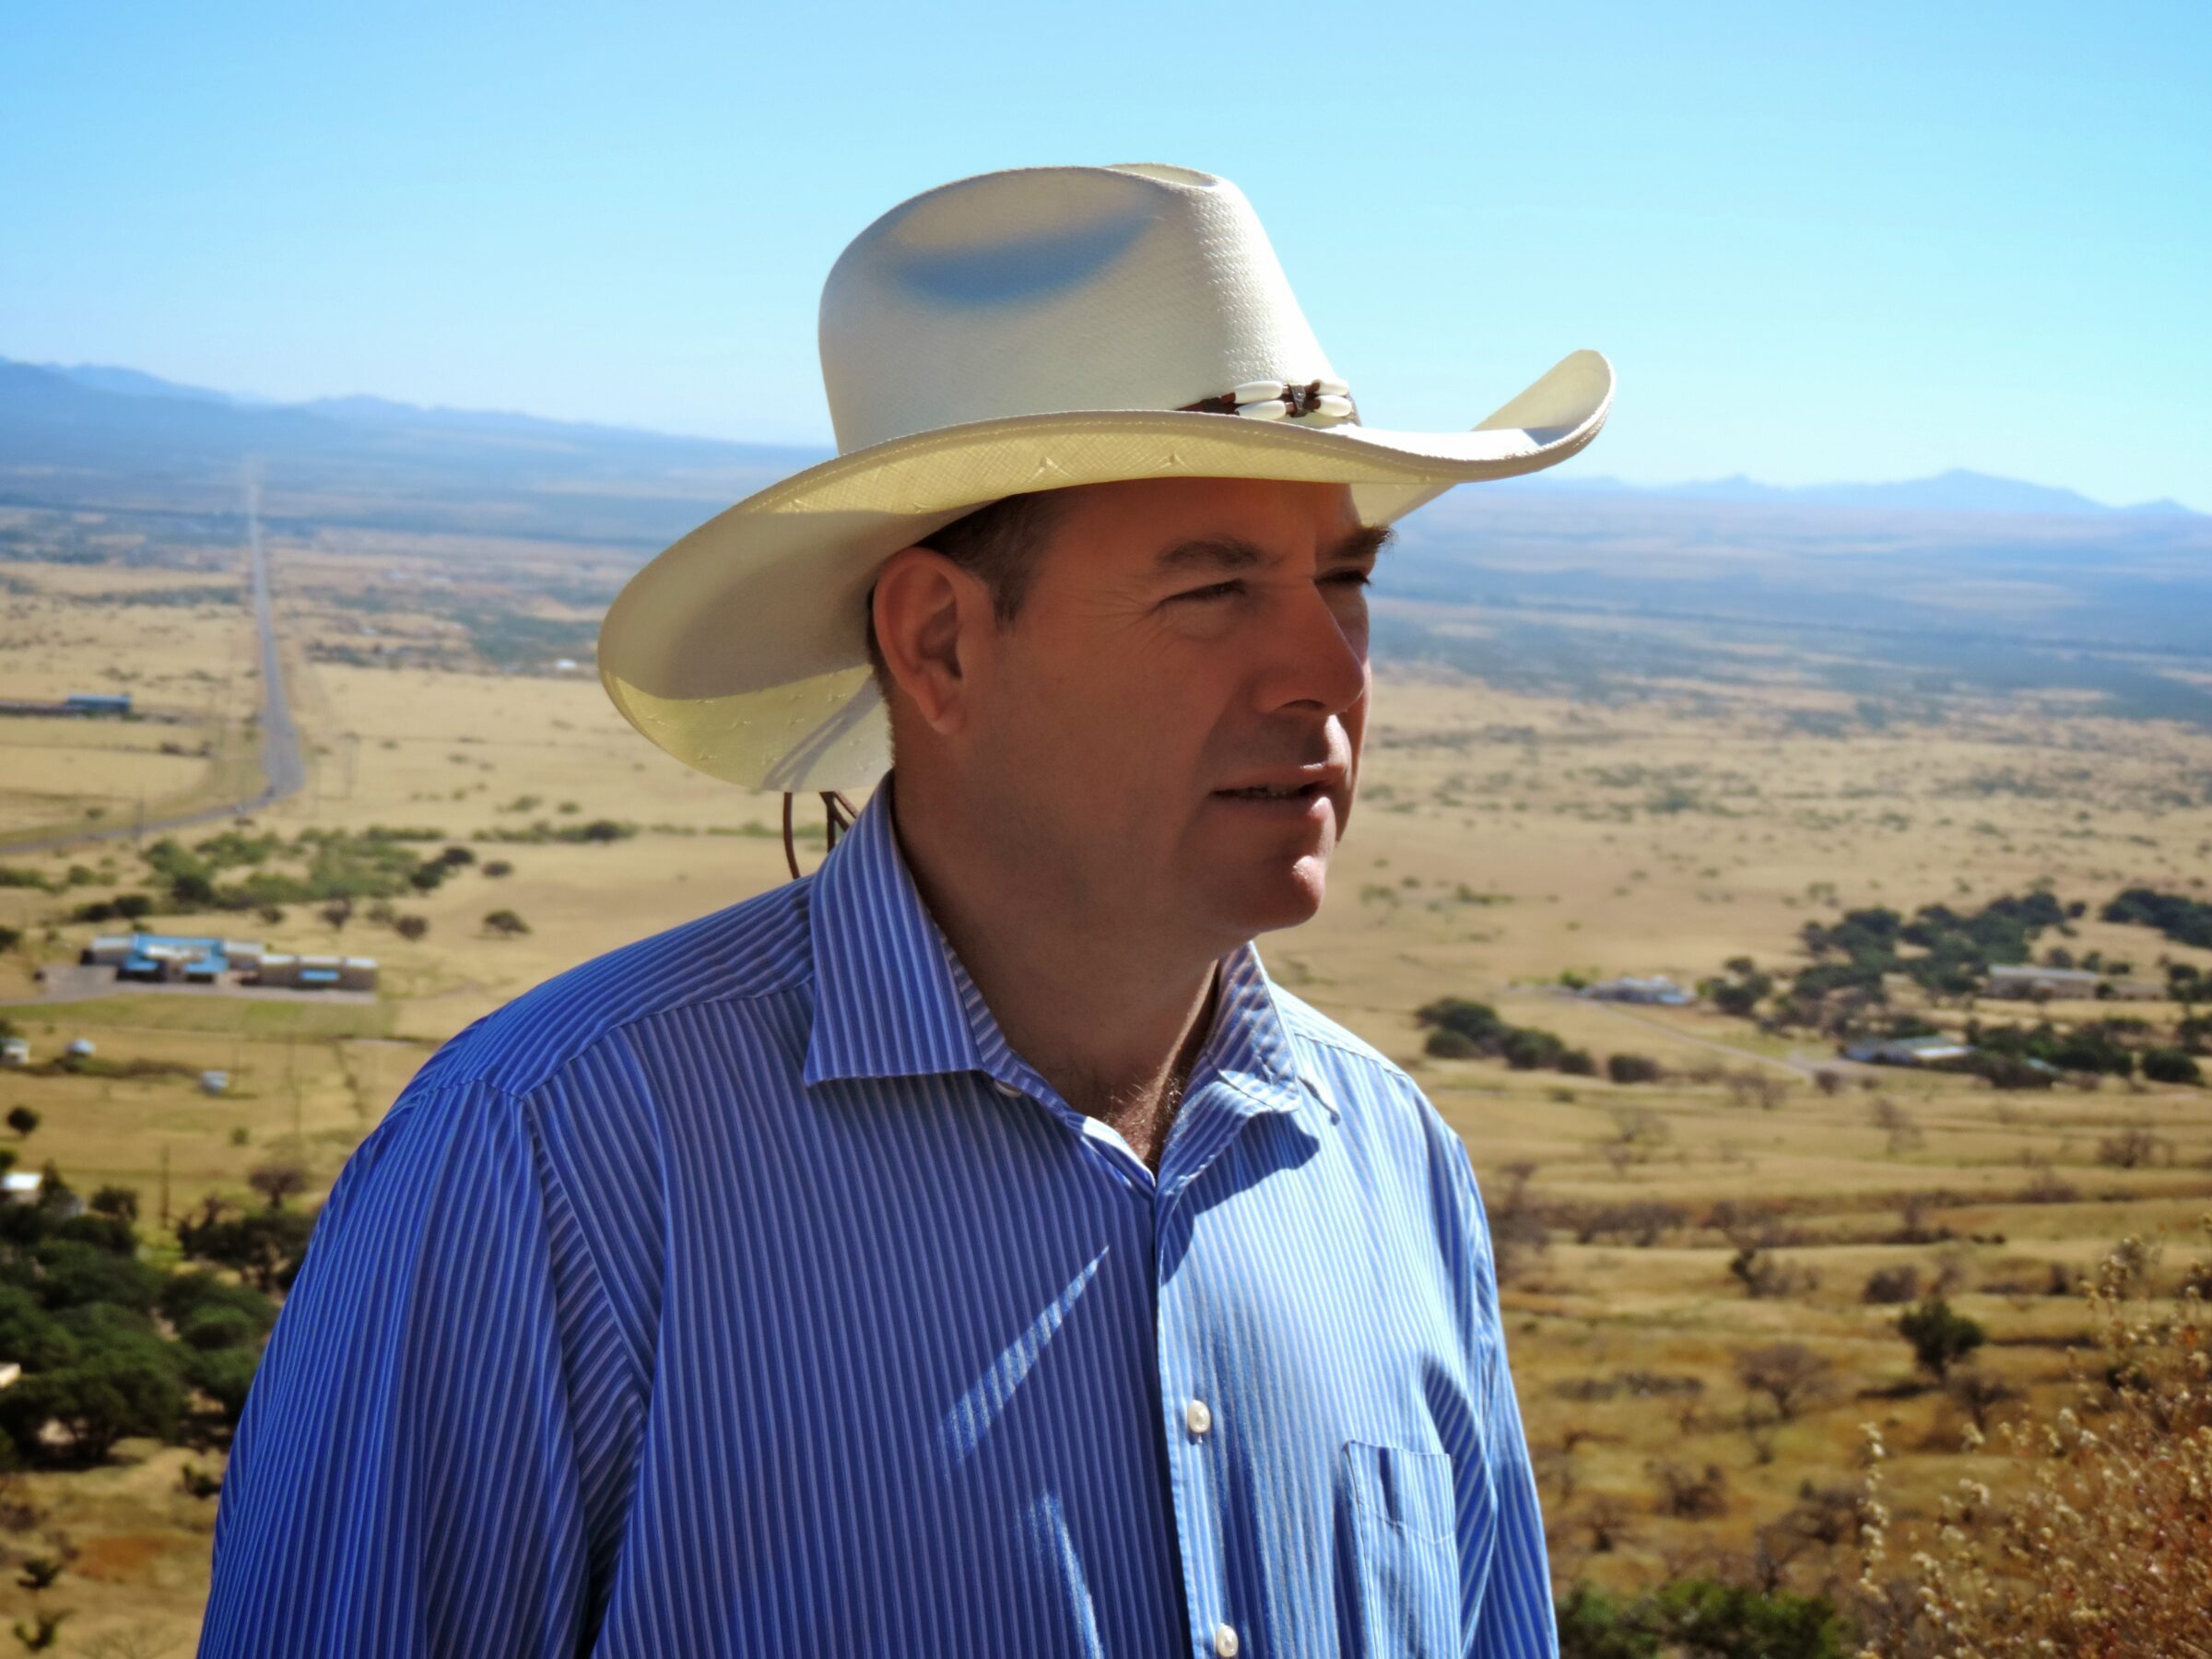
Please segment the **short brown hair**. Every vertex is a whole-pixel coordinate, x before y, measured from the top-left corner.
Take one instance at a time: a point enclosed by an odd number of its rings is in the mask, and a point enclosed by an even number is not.
[[[991,593],[994,618],[1002,629],[1017,619],[1035,572],[1037,554],[1046,541],[1060,513],[1055,491],[1014,494],[981,507],[930,534],[917,545],[928,547],[981,581]],[[865,619],[866,650],[879,688],[888,696],[890,682],[874,624],[871,586]]]

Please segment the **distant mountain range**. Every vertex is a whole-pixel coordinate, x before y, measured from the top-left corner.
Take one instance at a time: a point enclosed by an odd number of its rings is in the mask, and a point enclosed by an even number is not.
[[[1611,477],[1545,473],[1509,482],[1521,488],[1551,492],[1665,497],[1682,500],[1792,506],[1830,506],[1919,512],[1987,513],[2127,514],[2203,516],[2170,499],[2113,508],[2072,490],[1956,468],[1927,478],[1890,483],[1840,482],[1792,487],[1770,485],[1740,475],[1718,480],[1668,484],[1632,484]]]
[[[552,420],[523,414],[420,406],[368,395],[328,397],[288,405],[219,390],[177,383],[133,369],[97,365],[30,365],[0,359],[0,454],[31,458],[58,440],[71,452],[107,448],[100,439],[150,445],[158,455],[178,449],[302,452],[326,461],[358,447],[372,428],[387,441],[408,433],[464,435],[493,447],[512,443],[543,462],[594,471],[594,457],[632,467],[643,461],[675,468],[796,469],[827,453],[808,447],[733,443],[627,428]],[[1635,484],[1606,477],[1554,471],[1505,482],[1513,491],[1633,497],[1787,507],[1822,506],[1923,512],[2027,514],[2203,516],[2170,499],[2113,508],[2068,489],[1954,468],[1931,477],[1892,483],[1850,482],[1783,487],[1742,477],[1675,484]],[[44,443],[26,427],[46,426]]]
[[[99,365],[32,365],[0,358],[0,420],[42,414],[77,423],[105,418],[120,429],[175,428],[194,420],[207,424],[214,410],[224,411],[205,428],[217,440],[261,435],[276,440],[338,441],[323,425],[443,430],[552,440],[567,444],[652,446],[692,455],[794,457],[800,465],[824,453],[807,447],[733,443],[621,427],[553,420],[523,414],[428,407],[367,395],[327,397],[292,404],[175,382],[131,369]]]
[[[265,521],[527,535],[649,551],[775,479],[823,457],[813,448],[735,443],[500,413],[431,409],[361,396],[283,405],[164,381],[126,368],[36,366],[0,359],[0,501],[60,508],[153,505],[198,513],[235,512],[248,466],[263,479]]]

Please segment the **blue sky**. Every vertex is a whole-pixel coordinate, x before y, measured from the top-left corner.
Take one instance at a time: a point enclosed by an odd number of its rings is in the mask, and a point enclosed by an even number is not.
[[[934,183],[1005,165],[1160,159],[1226,174],[1255,202],[1324,345],[1377,425],[1465,427],[1571,347],[1606,350],[1622,377],[1614,425],[1576,468],[1655,481],[1747,473],[1775,482],[1915,477],[1959,465],[2129,500],[2169,495],[2212,512],[2212,6],[2190,4],[1371,6],[697,6],[295,5],[42,6],[0,1],[0,356],[110,363],[287,398],[350,392],[762,440],[827,442],[813,329],[819,282],[842,243],[886,206]]]

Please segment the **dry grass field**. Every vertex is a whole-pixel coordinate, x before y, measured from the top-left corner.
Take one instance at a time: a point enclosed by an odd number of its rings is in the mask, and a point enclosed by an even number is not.
[[[76,693],[130,694],[137,718],[130,723],[0,713],[0,849],[27,830],[60,825],[114,825],[230,798],[252,787],[253,749],[246,724],[261,694],[252,652],[252,618],[242,599],[242,555],[222,569],[11,562],[0,577],[0,700],[44,703]]]
[[[1917,718],[1870,723],[1792,647],[1734,648],[1724,677],[1653,677],[1604,700],[1503,688],[1463,669],[1384,664],[1359,807],[1321,919],[1262,947],[1277,978],[1409,1066],[1467,1145],[1509,1252],[1506,1298],[1512,1363],[1543,1484],[1558,1575],[1631,1587],[1766,1552],[1775,1581],[1815,1591],[1856,1570],[1841,1512],[1863,1422],[1878,1422],[1894,1454],[1889,1500],[1909,1525],[1943,1488],[1992,1461],[1961,1451],[1963,1426],[2061,1387],[2082,1314],[2064,1286],[2120,1235],[2185,1229],[2212,1204],[2212,1090],[2123,1081],[2013,1093],[1964,1076],[1838,1065],[1832,1042],[1709,1010],[1605,1006],[1562,993],[1559,976],[1662,972],[1690,984],[1742,956],[1780,975],[1806,961],[1798,930],[1861,906],[1975,905],[2040,888],[2088,907],[2067,948],[2212,968],[2212,956],[2094,916],[2119,888],[2139,884],[2203,896],[2212,866],[2212,731],[2170,721],[2112,718],[2068,694],[1929,693]],[[310,756],[310,787],[239,829],[256,833],[411,829],[475,854],[442,885],[392,906],[427,925],[414,939],[359,910],[336,927],[312,904],[160,917],[165,931],[220,933],[378,957],[384,990],[372,1007],[135,994],[47,1004],[33,975],[108,926],[66,919],[75,905],[155,885],[134,843],[0,856],[45,885],[0,887],[0,925],[22,935],[0,959],[0,1007],[43,1060],[73,1037],[97,1041],[102,1074],[0,1073],[0,1106],[36,1110],[23,1166],[52,1159],[83,1192],[112,1182],[140,1189],[148,1236],[211,1194],[244,1194],[247,1171],[281,1153],[323,1190],[435,1043],[535,982],[607,948],[762,890],[783,877],[776,802],[691,775],[628,731],[589,669],[591,626],[619,570],[529,542],[329,531],[272,543],[295,710]],[[0,566],[0,697],[125,688],[176,724],[0,720],[0,831],[84,821],[222,786],[257,695],[241,562],[178,564]],[[18,1477],[81,1552],[51,1599],[74,1608],[63,1651],[184,1653],[195,1631],[213,1504],[180,1489],[182,1465],[215,1457],[128,1441],[107,1468]],[[1429,1056],[1414,1010],[1443,994],[1477,999],[1597,1055],[1647,1054],[1666,1075],[1644,1085]],[[1916,1380],[1894,1306],[1865,1300],[1869,1275],[1904,1267],[1985,1327],[1981,1394]],[[1802,1344],[1787,1401],[1746,1385],[1747,1354]],[[1927,1007],[1937,1025],[2022,1017],[2018,1006]],[[199,585],[208,599],[151,607],[118,596]],[[2088,1003],[2033,1011],[2064,1025],[2112,1012]],[[558,839],[596,820],[622,827],[606,841]],[[2127,1013],[2171,1026],[2182,1010],[2145,1001]],[[500,908],[528,924],[513,937],[483,925]],[[219,1099],[195,1087],[205,1068],[232,1074]],[[1467,638],[1512,624],[1469,608]]]

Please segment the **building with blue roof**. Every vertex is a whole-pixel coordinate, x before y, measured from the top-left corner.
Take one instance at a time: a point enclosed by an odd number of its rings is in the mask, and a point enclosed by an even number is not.
[[[299,989],[374,990],[380,967],[373,958],[356,956],[303,956],[270,951],[261,941],[135,933],[95,937],[85,948],[79,959],[86,964],[114,967],[118,979],[148,983],[182,983],[217,986],[234,974],[241,984]]]

